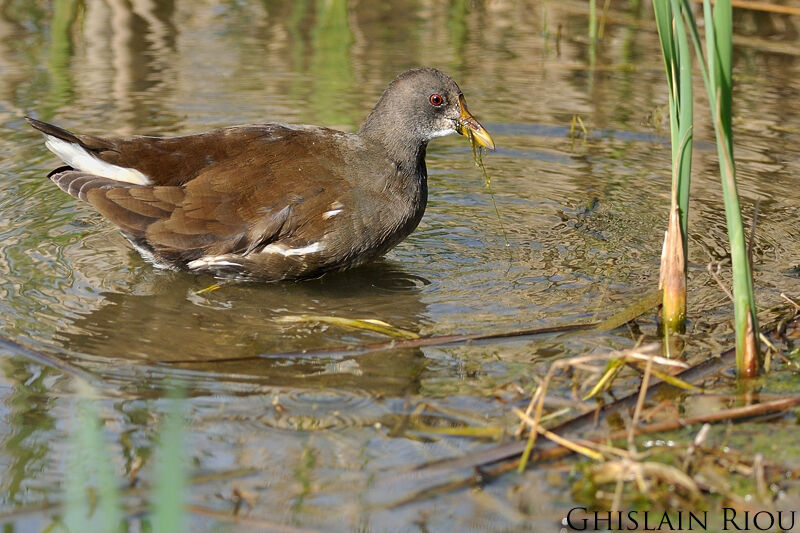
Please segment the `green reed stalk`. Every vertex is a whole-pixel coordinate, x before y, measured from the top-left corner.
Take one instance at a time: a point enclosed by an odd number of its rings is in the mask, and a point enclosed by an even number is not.
[[[672,158],[672,189],[670,215],[663,249],[659,284],[663,291],[662,320],[665,333],[683,332],[685,328],[686,306],[686,260],[688,249],[688,217],[691,170],[693,114],[693,96],[691,66],[691,51],[682,17],[680,15],[681,9],[687,9],[676,0],[653,0],[655,16],[668,80],[670,125]]]
[[[701,67],[708,95],[716,135],[721,178],[731,252],[737,357],[737,371],[740,376],[751,377],[758,373],[760,362],[758,336],[758,326],[751,268],[741,213],[735,177],[735,166],[733,156],[732,107],[732,9],[730,0],[717,0],[713,8],[708,0],[704,0],[703,8],[706,25],[706,46],[704,55],[701,41],[694,18],[688,8],[688,0],[680,0],[685,6],[684,15]]]
[[[732,109],[732,9],[730,0],[718,0],[712,9],[710,0],[704,0],[704,16],[706,23],[706,46],[704,54],[696,23],[688,0],[653,0],[655,15],[665,62],[670,92],[670,116],[673,162],[673,196],[668,233],[662,260],[661,282],[664,289],[662,314],[666,331],[678,331],[671,322],[682,325],[685,314],[685,260],[687,247],[689,180],[691,152],[691,79],[687,37],[687,28],[692,39],[707,91],[716,135],[721,178],[732,259],[734,306],[736,328],[737,370],[740,376],[754,376],[758,372],[760,360],[757,338],[758,327],[751,269],[735,179],[735,166],[733,158]],[[682,258],[678,256],[678,237],[672,229],[676,224],[678,211],[680,219]],[[683,269],[683,275],[678,277],[677,266]]]

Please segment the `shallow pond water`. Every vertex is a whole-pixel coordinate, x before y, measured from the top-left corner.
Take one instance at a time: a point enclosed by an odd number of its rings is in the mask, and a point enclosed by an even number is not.
[[[373,481],[379,474],[489,446],[487,441],[398,428],[406,413],[423,413],[427,426],[515,426],[509,405],[521,405],[553,358],[633,346],[638,336],[629,331],[559,334],[477,346],[388,350],[355,356],[339,349],[386,339],[377,334],[320,323],[286,322],[285,317],[312,315],[378,319],[421,334],[493,332],[587,322],[608,316],[655,287],[669,197],[670,153],[665,122],[666,85],[650,3],[612,1],[596,45],[588,41],[589,7],[581,1],[319,2],[9,0],[0,10],[0,334],[49,355],[55,365],[10,345],[0,349],[0,511],[8,531],[41,530],[52,520],[34,506],[60,499],[75,392],[74,375],[86,376],[95,388],[116,468],[123,478],[139,456],[145,478],[170,382],[186,389],[187,452],[197,473],[253,469],[250,475],[192,486],[191,503],[229,513],[234,484],[256,495],[241,530],[269,523],[310,529],[391,531],[553,530],[572,503],[570,493],[542,473],[503,477],[479,490],[462,489],[403,502],[418,486],[383,487]],[[431,142],[428,153],[430,199],[425,217],[413,235],[374,265],[308,282],[276,284],[229,283],[206,293],[214,278],[156,270],[133,252],[122,237],[91,208],[62,193],[44,177],[58,163],[22,117],[27,114],[84,133],[175,135],[239,123],[269,121],[312,123],[354,131],[394,75],[416,65],[438,66],[459,82],[472,111],[494,136],[498,149],[484,157],[504,229],[465,138],[448,137]],[[779,292],[798,293],[800,175],[800,68],[795,17],[736,11],[735,130],[740,192],[747,217],[760,199],[754,262],[759,305],[779,303]],[[705,266],[726,259],[727,241],[712,130],[704,110],[698,74],[690,248],[690,336],[687,357],[717,352],[730,341],[731,306]],[[236,525],[192,514],[192,530],[226,530]],[[588,126],[588,136],[569,133],[574,115]],[[655,333],[652,316],[639,322],[644,334]]]

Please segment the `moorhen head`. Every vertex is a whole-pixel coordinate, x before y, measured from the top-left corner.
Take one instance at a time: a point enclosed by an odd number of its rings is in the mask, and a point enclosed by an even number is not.
[[[492,137],[469,112],[463,95],[454,80],[436,69],[424,68],[403,72],[389,85],[357,133],[346,133],[328,128],[270,123],[229,127],[198,134],[175,137],[102,137],[75,134],[53,125],[28,118],[29,123],[46,136],[46,146],[67,164],[47,175],[59,188],[91,205],[116,225],[142,256],[157,267],[245,279],[276,280],[312,278],[365,263],[384,254],[414,231],[424,212],[427,198],[426,146],[431,139],[453,133],[472,136],[480,145],[494,149]]]

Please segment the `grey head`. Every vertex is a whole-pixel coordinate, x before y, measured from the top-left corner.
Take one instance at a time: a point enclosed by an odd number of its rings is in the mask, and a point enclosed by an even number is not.
[[[417,68],[402,73],[390,83],[358,132],[361,136],[383,144],[392,159],[402,167],[417,167],[424,159],[426,145],[431,139],[455,133],[473,136],[478,143],[490,149],[494,149],[494,143],[485,128],[469,113],[464,96],[455,81],[439,70],[432,68]]]

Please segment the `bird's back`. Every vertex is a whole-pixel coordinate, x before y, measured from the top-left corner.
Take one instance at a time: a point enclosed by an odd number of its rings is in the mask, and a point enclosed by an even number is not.
[[[169,138],[149,137],[101,137],[77,135],[51,125],[31,120],[32,125],[47,135],[47,145],[70,166],[58,168],[49,176],[61,189],[89,203],[119,228],[145,258],[161,267],[202,271],[214,274],[275,279],[311,277],[373,259],[407,236],[416,226],[424,210],[426,191],[423,175],[403,179],[382,151],[356,135],[318,127],[266,124],[230,127],[199,134]]]

